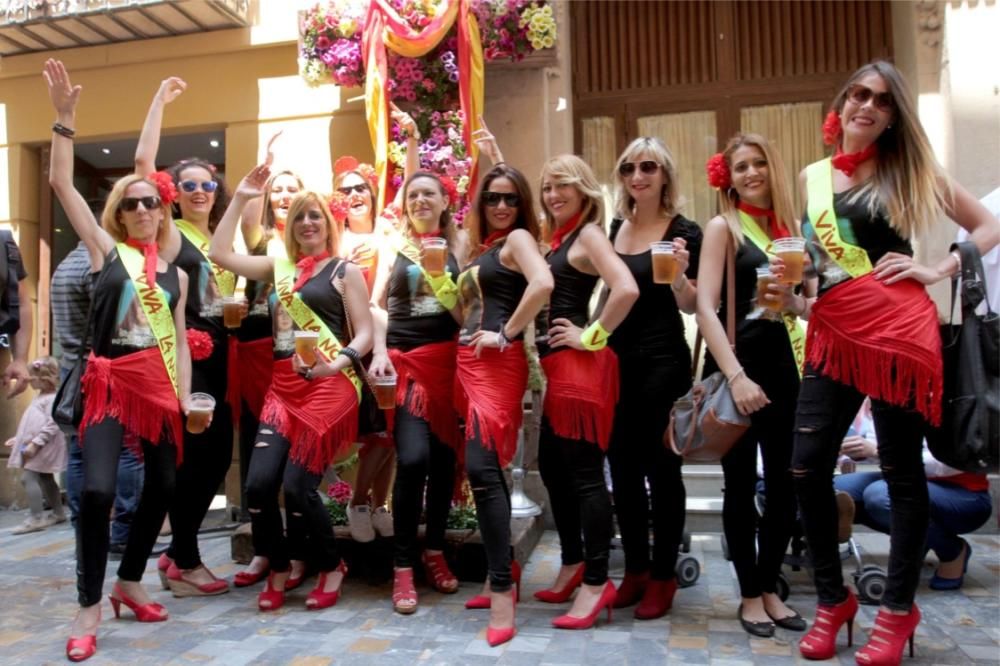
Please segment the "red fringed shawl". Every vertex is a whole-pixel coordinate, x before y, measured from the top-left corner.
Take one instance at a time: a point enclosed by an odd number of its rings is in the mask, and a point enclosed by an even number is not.
[[[568,439],[597,443],[602,450],[606,450],[610,439],[616,406],[619,396],[619,376],[617,356],[610,348],[606,347],[596,352],[567,349],[556,351],[542,358],[541,363],[547,382],[543,412],[556,435]]]
[[[397,373],[397,387],[396,404],[404,406],[411,414],[428,422],[433,433],[442,442],[461,452],[462,437],[458,422],[458,413],[455,406],[454,389],[456,370],[457,343],[451,340],[419,346],[406,352],[396,349],[389,349],[389,356]]]
[[[522,341],[516,341],[502,352],[495,348],[483,348],[480,358],[476,358],[473,346],[458,346],[456,405],[461,413],[466,415],[466,439],[472,439],[478,430],[483,444],[487,449],[496,450],[502,469],[510,463],[516,450],[517,437],[523,416],[522,400],[527,386],[528,366]]]
[[[239,397],[246,403],[254,417],[259,419],[264,403],[266,395],[271,383],[274,363],[273,356],[273,341],[271,337],[267,337],[247,342],[238,342],[237,351],[236,383]],[[234,409],[234,419],[239,419],[239,411]]]

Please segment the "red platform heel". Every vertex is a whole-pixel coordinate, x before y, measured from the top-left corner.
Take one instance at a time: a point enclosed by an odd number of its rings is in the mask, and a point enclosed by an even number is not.
[[[158,559],[157,566],[158,573],[163,590],[170,590],[167,574],[170,567],[173,563],[173,561],[166,553],[162,553]]]
[[[258,594],[258,609],[265,612],[278,610],[283,606],[285,599],[285,589],[279,590],[275,589],[274,578],[277,575],[286,572],[272,572],[268,574],[264,589]]]
[[[491,608],[491,602],[488,594],[479,594],[469,599],[465,604],[465,608],[470,610],[487,609]],[[512,563],[512,577],[515,588],[515,603],[520,597],[520,587],[522,575],[522,570],[520,565],[515,559]]]
[[[552,625],[557,628],[574,630],[583,629],[588,629],[595,624],[598,616],[602,610],[607,609],[607,619],[609,623],[612,618],[612,609],[616,596],[616,590],[614,585],[609,579],[606,583],[596,604],[588,616],[580,617],[574,617],[567,614],[558,617],[552,620]]]
[[[459,582],[450,569],[442,553],[430,554],[425,551],[421,558],[424,565],[428,581],[436,591],[446,594],[452,594],[457,592],[459,588]]]
[[[853,622],[858,609],[858,601],[852,591],[848,590],[848,597],[842,602],[835,605],[817,605],[816,619],[812,627],[800,641],[799,646],[800,652],[806,659],[823,660],[832,658],[836,652],[836,638],[841,626],[846,623],[847,627],[848,647],[853,644]]]
[[[855,654],[855,661],[862,666],[882,666],[897,665],[901,663],[904,648],[909,642],[909,657],[914,658],[914,642],[915,630],[921,619],[921,614],[915,603],[907,615],[894,614],[880,607],[871,636],[867,644]]]
[[[308,595],[306,601],[307,610],[318,610],[330,607],[336,604],[345,579],[347,574],[347,567],[342,559],[337,568],[331,572],[321,572],[319,575],[317,585]],[[335,590],[331,592],[324,592],[326,581],[328,576],[339,571],[343,576],[340,586]]]
[[[562,589],[558,590],[550,588],[537,591],[533,595],[535,599],[547,603],[562,603],[568,600],[576,589],[582,584],[584,569],[584,564],[580,563],[577,569],[568,582]]]
[[[418,603],[418,598],[413,579],[413,568],[394,569],[393,591],[392,596],[393,610],[398,613],[406,615],[414,613],[417,609]]]
[[[621,584],[617,589],[616,598],[613,607],[617,609],[627,607],[638,603],[643,597],[647,585],[649,581],[649,573],[635,574],[626,572]]]
[[[199,584],[185,578],[183,571],[177,567],[175,563],[171,563],[166,573],[168,585],[174,597],[179,598],[201,596],[213,596],[229,592],[229,585],[227,581],[217,578],[203,564],[198,566],[206,570],[213,580],[207,583]]]
[[[165,608],[161,604],[152,602],[142,605],[139,604],[125,595],[118,582],[116,582],[109,597],[109,600],[116,618],[120,618],[120,606],[123,604],[134,612],[137,622],[160,622],[168,619],[168,614]]]

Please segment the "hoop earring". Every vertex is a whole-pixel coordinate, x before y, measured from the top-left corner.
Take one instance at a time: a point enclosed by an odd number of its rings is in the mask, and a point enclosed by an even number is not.
[[[727,198],[734,200],[738,198],[738,195],[732,186],[729,186],[726,191]]]

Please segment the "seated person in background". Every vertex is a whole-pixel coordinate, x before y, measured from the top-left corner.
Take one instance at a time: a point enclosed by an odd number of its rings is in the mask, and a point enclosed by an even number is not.
[[[940,563],[928,586],[936,590],[955,590],[961,587],[971,553],[971,544],[957,535],[974,531],[984,524],[991,516],[992,504],[986,475],[963,472],[947,466],[933,458],[924,442],[923,457],[930,501],[930,519],[926,549],[935,551]],[[854,521],[884,533],[889,534],[889,499],[887,486],[880,471],[855,472],[855,461],[877,462],[877,444],[870,418],[870,404],[866,400],[841,449],[841,474],[834,478],[835,490],[848,493],[856,504]]]

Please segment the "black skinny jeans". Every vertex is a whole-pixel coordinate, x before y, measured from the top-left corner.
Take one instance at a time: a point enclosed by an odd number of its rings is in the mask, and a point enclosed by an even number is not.
[[[488,574],[491,590],[495,592],[506,592],[512,588],[512,564],[510,529],[511,507],[509,490],[495,450],[486,448],[477,429],[476,435],[466,442],[466,471],[475,502],[480,532],[487,558]]]
[[[83,433],[82,464],[82,483],[79,514],[76,526],[77,548],[77,581],[78,597],[81,608],[100,603],[110,545],[109,516],[115,497],[119,459],[125,435],[124,427],[110,416],[98,423],[88,426]],[[162,441],[158,446],[143,440],[144,482],[142,494],[129,533],[125,551],[117,572],[119,579],[137,582],[141,580],[174,491],[176,463],[176,446]]]
[[[211,425],[202,433],[194,435],[185,431],[183,463],[177,471],[177,486],[184,491],[177,494],[170,508],[172,539],[168,554],[180,569],[186,570],[198,567],[201,563],[198,545],[198,532],[210,506],[224,480],[232,461],[233,445],[233,428],[231,410],[226,402],[227,356],[226,340],[215,339],[212,356],[205,360],[192,362],[192,392],[205,392],[215,398],[216,404]]]
[[[456,455],[453,449],[439,440],[431,431],[429,422],[413,415],[403,406],[396,406],[394,436],[396,445],[397,465],[393,490],[392,509],[394,533],[394,564],[400,568],[412,568],[418,563],[417,534],[426,487],[426,527],[424,548],[431,550],[443,550],[445,545],[445,533],[455,482]]]
[[[619,353],[620,394],[608,453],[612,477],[615,508],[625,556],[626,572],[633,574],[651,573],[652,579],[666,581],[674,578],[678,551],[683,534],[686,506],[686,495],[681,474],[682,459],[663,445],[662,437],[668,422],[670,407],[677,398],[685,394],[691,386],[690,361],[651,354],[627,356]],[[652,503],[654,542],[651,562],[649,540],[650,499]]]
[[[612,536],[612,506],[604,476],[604,453],[596,443],[560,437],[553,432],[548,420],[543,415],[538,457],[539,471],[548,492],[550,504],[560,540],[562,564],[568,566],[584,562],[584,584],[596,586],[607,582],[610,544]]]
[[[309,472],[305,467],[289,460],[290,442],[278,433],[272,425],[261,421],[248,473],[246,493],[252,525],[253,547],[256,555],[268,558],[272,570],[281,572],[290,570],[290,560],[310,560],[323,572],[334,571],[341,561],[328,511],[317,491],[323,475]],[[278,493],[283,485],[284,490],[287,530],[286,536],[278,503]]]
[[[833,473],[842,441],[865,396],[855,388],[832,380],[807,365],[803,376],[796,417],[792,472],[813,567],[819,602],[826,605],[838,604],[846,598],[837,541],[838,514],[833,492]],[[890,550],[887,585],[881,604],[892,610],[909,611],[913,603],[922,565],[929,520],[929,499],[922,458],[922,441],[926,426],[923,417],[915,411],[872,399],[872,412],[876,431],[881,471],[888,486],[890,501]]]
[[[253,453],[259,426],[258,415],[252,412],[245,400],[242,400],[238,435],[240,476],[240,522],[250,522],[246,493],[246,487],[250,463]]]

